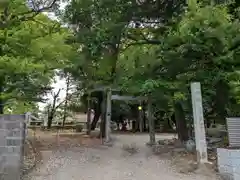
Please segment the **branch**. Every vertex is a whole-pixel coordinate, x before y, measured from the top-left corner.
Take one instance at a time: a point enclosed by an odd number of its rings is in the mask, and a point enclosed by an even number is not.
[[[55,112],[63,103],[67,100],[64,100],[58,104],[55,108]]]
[[[56,3],[58,0],[53,0],[51,4],[48,6],[38,9],[37,12],[39,13],[50,9],[53,8],[53,7]]]
[[[9,14],[9,7],[8,6],[4,8],[3,11],[2,15],[0,17],[0,28],[5,27],[6,26],[8,22],[7,23],[9,16],[8,18]]]
[[[8,6],[4,9],[3,14],[0,18],[0,28],[4,28],[11,23],[17,23],[30,20],[34,20],[35,17],[42,12],[43,12],[52,8],[53,8],[57,1],[60,1],[58,0],[53,0],[49,6],[45,6],[41,8],[37,9],[32,0],[32,4],[33,8],[31,10],[24,12],[13,14],[9,19],[9,14],[7,14],[9,6],[8,8]]]
[[[146,36],[144,34],[141,34],[142,37],[143,37],[143,40],[142,39],[139,40],[139,39],[136,38],[130,35],[127,35],[127,38],[134,41],[140,41],[140,42],[134,42],[137,43],[137,44],[135,44],[135,45],[138,45],[138,43],[140,43],[140,44],[151,44],[151,45],[159,45],[159,44],[162,44],[162,41],[159,40],[150,39],[146,38]],[[132,45],[134,45],[133,43]]]
[[[144,40],[150,44],[160,44],[163,42],[158,40],[153,39],[149,39],[145,36],[143,32],[141,32],[141,36],[143,37],[143,41]]]
[[[53,8],[56,3],[59,0],[53,0],[51,4],[48,6],[43,7],[39,9],[36,9],[36,7],[33,1],[33,0],[32,1],[33,9],[32,9],[29,11],[24,12],[20,13],[19,13],[16,15],[17,17],[22,16],[22,17],[18,19],[21,21],[32,20],[33,18],[42,12],[46,11]],[[30,13],[31,15],[32,16],[27,17]]]
[[[54,92],[53,98],[56,99],[59,95],[61,91],[61,90],[60,88],[56,94]]]
[[[65,102],[71,98],[73,94],[71,94],[67,97],[55,107],[55,111],[56,110]]]
[[[52,108],[53,115],[59,107],[65,102],[71,98],[75,93],[73,93],[68,96],[61,102],[56,106],[55,106],[53,110]],[[60,88],[57,94],[56,92],[57,97],[56,95],[57,98],[60,92]]]
[[[42,12],[49,10],[49,9],[53,8],[53,7],[56,3],[58,0],[53,0],[51,4],[48,6],[43,7],[39,9],[38,10],[33,0],[30,2],[32,2],[33,8],[29,11],[23,12],[16,15],[18,15],[22,16],[30,14],[35,13],[35,15],[36,15]]]
[[[123,52],[129,48],[129,47],[139,45],[159,45],[160,44],[160,40],[159,42],[155,42],[154,44],[154,42],[150,43],[146,41],[143,41],[139,42],[135,42],[127,44],[122,50],[122,52]]]
[[[236,50],[239,46],[240,48],[240,41],[236,43],[231,47],[230,46],[229,51],[233,51]]]

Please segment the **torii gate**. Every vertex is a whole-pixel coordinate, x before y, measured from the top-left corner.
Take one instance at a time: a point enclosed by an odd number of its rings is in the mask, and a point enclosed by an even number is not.
[[[149,132],[150,140],[148,144],[152,145],[155,144],[155,127],[154,119],[152,115],[152,105],[151,98],[147,97],[142,97],[126,96],[116,95],[112,95],[112,91],[119,91],[115,89],[114,90],[110,88],[106,87],[101,87],[92,90],[87,93],[89,93],[88,95],[95,91],[101,91],[106,92],[106,105],[105,128],[105,141],[108,142],[110,141],[111,127],[110,129],[111,115],[112,107],[111,109],[112,100],[117,100],[124,101],[122,100],[133,101],[147,101],[148,103],[148,109],[147,107],[148,114],[149,128]],[[91,129],[90,125],[91,121],[90,114],[91,111],[90,106],[90,97],[88,97],[88,104],[87,123],[87,133],[90,134]],[[140,131],[144,130],[143,129],[143,120],[144,119],[140,118]]]

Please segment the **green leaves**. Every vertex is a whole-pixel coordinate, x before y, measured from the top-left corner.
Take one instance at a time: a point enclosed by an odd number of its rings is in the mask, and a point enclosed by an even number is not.
[[[69,66],[69,59],[74,56],[75,52],[73,47],[66,44],[65,41],[70,34],[68,30],[60,27],[58,22],[50,20],[47,16],[42,14],[39,12],[32,11],[26,6],[26,2],[19,0],[11,1],[11,2],[2,17],[5,19],[4,26],[0,26],[0,100],[7,104],[9,100],[13,100],[17,103],[35,101],[33,102],[43,101],[42,96],[50,90],[51,90],[50,86],[56,69],[63,69]]]
[[[190,106],[190,84],[193,80],[201,82],[203,89],[204,104],[206,105],[207,109],[217,102],[217,97],[220,91],[217,92],[217,84],[221,81],[232,87],[235,95],[238,91],[236,85],[240,78],[238,73],[240,62],[239,64],[240,25],[238,20],[234,19],[228,10],[228,5],[224,5],[208,6],[209,3],[197,4],[196,1],[188,4],[188,9],[183,13],[185,1],[161,1],[162,5],[158,6],[154,2],[142,6],[136,5],[136,1],[116,1],[102,0],[97,2],[88,0],[86,1],[71,1],[66,9],[65,20],[69,23],[75,25],[74,40],[71,47],[81,47],[77,54],[72,62],[73,67],[69,69],[78,81],[82,81],[86,88],[96,84],[119,86],[124,92],[136,95],[150,95],[155,101],[159,107],[164,103],[163,107],[171,109],[172,101],[181,101],[188,109]]]

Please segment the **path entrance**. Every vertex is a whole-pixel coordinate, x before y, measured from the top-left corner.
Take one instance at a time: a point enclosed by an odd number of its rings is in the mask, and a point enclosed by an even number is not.
[[[84,146],[76,147],[76,146],[48,151],[47,148],[42,150],[43,163],[39,165],[37,169],[30,173],[25,179],[28,180],[100,180],[98,179],[107,180],[144,180],[148,179],[155,180],[163,179],[172,180],[214,180],[213,178],[205,177],[198,175],[185,175],[174,172],[174,169],[170,165],[169,161],[153,155],[151,151],[143,144],[149,140],[149,136],[145,134],[146,135],[115,135],[115,145],[112,147],[104,147],[100,146],[94,147],[82,147]],[[130,144],[134,142],[139,149],[139,152],[130,156],[124,152],[122,148],[123,144]],[[157,139],[161,139],[172,138],[172,135],[157,135]]]

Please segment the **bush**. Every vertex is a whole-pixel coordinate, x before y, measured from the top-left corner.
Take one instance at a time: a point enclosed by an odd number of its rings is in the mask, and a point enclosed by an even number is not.
[[[78,124],[77,126],[76,124],[75,130],[76,128],[76,132],[82,132],[83,128],[84,127],[80,124]]]

